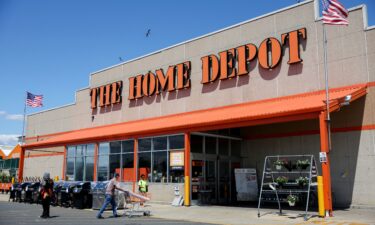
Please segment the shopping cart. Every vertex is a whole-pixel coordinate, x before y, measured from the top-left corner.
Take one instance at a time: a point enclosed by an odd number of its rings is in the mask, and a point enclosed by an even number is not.
[[[130,191],[125,191],[124,195],[125,199],[125,210],[124,215],[129,217],[130,218],[135,215],[151,216],[150,215],[150,210],[145,210],[143,204],[151,199],[151,195],[147,193],[147,195],[146,196],[142,194],[137,194]]]

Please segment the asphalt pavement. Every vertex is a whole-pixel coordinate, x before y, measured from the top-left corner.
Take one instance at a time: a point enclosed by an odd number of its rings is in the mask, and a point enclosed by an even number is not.
[[[110,211],[103,213],[104,219],[96,219],[96,215],[97,211],[89,210],[84,210],[56,207],[51,207],[50,216],[53,218],[45,219],[39,218],[42,212],[42,206],[34,204],[33,205],[22,203],[17,203],[0,201],[0,225],[21,225],[25,224],[30,225],[38,224],[39,225],[43,224],[54,225],[104,225],[102,224],[109,225],[113,224],[120,225],[126,224],[133,225],[141,224],[144,225],[150,224],[157,225],[185,225],[190,224],[195,225],[204,225],[208,223],[201,223],[179,220],[169,220],[143,216],[136,216],[129,218],[124,216],[115,218],[111,216],[112,212]]]

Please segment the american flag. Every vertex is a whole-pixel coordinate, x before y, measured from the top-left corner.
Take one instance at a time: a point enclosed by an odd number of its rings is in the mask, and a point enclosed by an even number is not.
[[[347,10],[341,3],[336,0],[322,0],[323,10],[323,24],[340,25],[348,25],[349,23],[347,19],[348,15],[348,11]]]
[[[31,93],[27,92],[27,96],[26,103],[28,106],[35,107],[39,107],[43,106],[42,99],[43,101],[43,95],[35,95]]]

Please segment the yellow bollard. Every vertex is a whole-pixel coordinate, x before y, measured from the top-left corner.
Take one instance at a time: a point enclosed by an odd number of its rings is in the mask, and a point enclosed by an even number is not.
[[[324,201],[323,184],[323,178],[322,176],[318,176],[317,179],[318,187],[317,185],[318,189],[318,200],[319,216],[321,217],[325,217]]]
[[[13,176],[11,182],[13,185],[15,182],[15,178]]]
[[[186,206],[190,206],[190,180],[189,176],[185,176],[185,185],[184,190],[185,188],[184,193],[184,205]]]

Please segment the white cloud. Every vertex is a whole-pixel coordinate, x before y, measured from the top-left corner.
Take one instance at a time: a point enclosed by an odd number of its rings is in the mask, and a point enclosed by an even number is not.
[[[6,115],[6,111],[0,111],[0,115]]]
[[[7,116],[6,114],[6,118],[7,120],[11,120],[22,121],[23,119],[23,115],[19,114],[8,114]]]
[[[0,145],[11,145],[13,146],[18,144],[18,137],[22,135],[10,134],[0,134]]]

